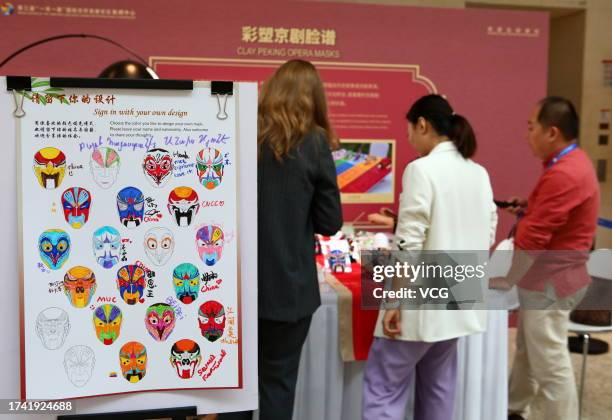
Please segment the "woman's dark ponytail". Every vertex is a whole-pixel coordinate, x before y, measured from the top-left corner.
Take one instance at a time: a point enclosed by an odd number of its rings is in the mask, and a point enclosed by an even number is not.
[[[453,114],[451,117],[451,131],[449,137],[453,142],[462,156],[466,159],[471,157],[475,154],[477,146],[475,134],[471,125],[467,119],[458,114]]]
[[[436,132],[440,135],[447,136],[455,145],[462,156],[467,159],[471,157],[475,154],[477,146],[476,138],[473,130],[467,119],[462,116],[455,113],[446,99],[439,95],[432,94],[421,97],[413,104],[406,116],[407,120],[412,124],[416,125],[419,118],[423,118],[429,122]]]

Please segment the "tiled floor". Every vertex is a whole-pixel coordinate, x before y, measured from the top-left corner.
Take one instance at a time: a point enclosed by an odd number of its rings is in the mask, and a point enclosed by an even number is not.
[[[596,355],[588,356],[586,383],[585,388],[583,420],[608,420],[612,419],[612,352],[602,355]],[[533,410],[530,420],[551,420],[545,419],[543,409],[543,400],[539,398],[534,402]],[[580,371],[582,363],[582,356],[577,354],[571,354],[577,384],[580,378]],[[516,328],[511,328],[509,332],[509,346],[510,366],[513,358]],[[598,334],[594,337],[600,339],[607,341],[612,346],[612,333],[606,334]],[[214,415],[205,416],[198,418],[201,420],[216,420]]]
[[[601,355],[594,355],[588,356],[584,401],[583,420],[608,420],[612,419],[612,352]],[[544,417],[543,401],[542,398],[537,398],[534,404],[530,420],[549,420]],[[580,372],[582,364],[582,356],[577,354],[571,354],[577,384],[579,384],[580,378]],[[513,358],[516,329],[511,328],[509,335],[509,347],[510,366]],[[612,349],[612,333],[605,334],[597,334],[593,337],[607,341]]]

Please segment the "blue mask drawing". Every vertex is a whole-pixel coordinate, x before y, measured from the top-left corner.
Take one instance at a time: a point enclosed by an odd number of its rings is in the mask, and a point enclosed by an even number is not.
[[[58,229],[50,229],[43,232],[39,238],[39,251],[42,262],[49,268],[53,270],[57,270],[61,268],[68,259],[70,252],[71,242],[69,236],[65,231]]]
[[[117,193],[117,207],[121,223],[128,228],[134,228],[139,226],[143,222],[144,212],[144,197],[141,191],[134,187],[126,187]]]
[[[109,226],[105,226],[98,229],[93,233],[93,250],[96,260],[103,268],[108,269],[118,264],[120,257],[121,237],[118,230]]]

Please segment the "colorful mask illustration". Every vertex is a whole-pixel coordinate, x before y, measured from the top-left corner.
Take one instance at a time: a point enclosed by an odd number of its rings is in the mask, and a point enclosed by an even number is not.
[[[138,302],[143,302],[145,283],[145,271],[140,267],[136,265],[127,265],[120,268],[117,273],[117,286],[123,300],[129,305],[134,305]]]
[[[55,307],[49,307],[39,313],[36,320],[36,332],[44,347],[49,350],[54,350],[59,348],[63,345],[70,330],[70,324],[67,312],[62,309]]]
[[[221,184],[224,171],[224,159],[222,153],[217,149],[209,147],[200,151],[197,156],[196,163],[197,174],[200,182],[204,187],[210,190],[214,189]]]
[[[64,277],[64,292],[72,306],[79,308],[84,308],[90,303],[96,290],[96,278],[93,272],[89,268],[81,266],[75,266],[67,271]]]
[[[122,373],[125,379],[132,383],[136,383],[143,379],[146,373],[147,358],[147,354],[145,346],[138,342],[133,341],[127,343],[121,347],[119,354],[120,364]]]
[[[147,178],[154,187],[163,187],[171,177],[173,166],[172,158],[169,152],[165,149],[155,148],[157,149],[152,149],[146,152],[143,163],[143,171]]]
[[[39,238],[39,253],[42,261],[49,269],[56,270],[60,269],[67,260],[70,254],[71,244],[69,236],[65,231],[58,229],[51,229],[43,232]]]
[[[65,175],[66,157],[62,151],[53,147],[48,147],[40,150],[34,155],[34,164],[33,166],[36,177],[42,188],[49,189],[55,189],[59,187]]]
[[[97,262],[105,269],[109,269],[118,264],[120,257],[121,237],[118,230],[109,226],[103,226],[95,231],[93,234],[93,252]]]
[[[78,187],[74,187],[66,190],[62,195],[62,204],[64,212],[64,218],[73,228],[78,229],[80,228],[88,221],[91,204],[91,195],[88,190]]]
[[[95,364],[95,356],[93,350],[89,347],[82,345],[76,345],[67,350],[64,356],[64,368],[68,378],[73,385],[77,387],[82,387],[91,379]]]
[[[198,268],[192,264],[188,263],[183,263],[176,267],[173,272],[173,285],[177,297],[182,303],[189,304],[197,299],[200,286],[200,274]]]
[[[196,247],[201,260],[208,266],[214,266],[221,258],[224,246],[224,233],[220,226],[210,224],[200,227],[196,233]]]
[[[144,249],[146,254],[153,263],[158,266],[164,265],[170,258],[173,252],[175,243],[173,233],[168,229],[164,227],[157,227],[149,230],[145,233],[144,240]]]
[[[122,321],[122,313],[118,306],[110,304],[103,304],[95,309],[93,316],[93,322],[97,338],[105,345],[111,345],[119,338]]]
[[[218,301],[210,301],[206,302],[199,307],[198,314],[198,321],[202,336],[211,342],[215,341],[223,335],[225,326],[225,314],[223,306]]]
[[[126,227],[131,229],[137,227],[142,223],[144,214],[144,197],[141,191],[134,187],[126,187],[117,193],[117,207],[121,223]]]
[[[120,167],[120,158],[118,153],[114,149],[107,147],[99,147],[92,152],[90,162],[90,168],[93,178],[97,185],[104,189],[110,188],[116,181]]]
[[[189,339],[183,339],[174,343],[171,349],[170,362],[175,369],[178,376],[183,379],[187,379],[192,378],[196,370],[202,359],[200,348],[197,343]]]
[[[189,226],[197,213],[200,207],[198,195],[192,188],[183,186],[182,187],[178,187],[171,191],[168,200],[168,209],[178,226],[183,227]]]
[[[176,322],[175,311],[171,306],[165,303],[157,303],[152,305],[147,309],[145,317],[145,324],[148,331],[153,338],[157,341],[165,341],[174,329]]]

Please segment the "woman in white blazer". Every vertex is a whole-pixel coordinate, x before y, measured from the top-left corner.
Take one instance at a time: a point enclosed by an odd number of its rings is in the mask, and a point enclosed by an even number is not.
[[[455,113],[447,101],[439,95],[428,95],[415,102],[407,115],[409,140],[422,157],[410,163],[404,171],[396,232],[396,240],[401,250],[452,251],[487,251],[494,241],[497,222],[497,214],[487,170],[470,159],[476,151],[476,139],[469,122],[463,117]],[[387,309],[380,312],[365,371],[363,391],[363,420],[404,419],[410,379],[415,374],[415,420],[450,420],[453,416],[457,367],[457,337],[485,331],[487,311],[461,310],[411,310]]]

